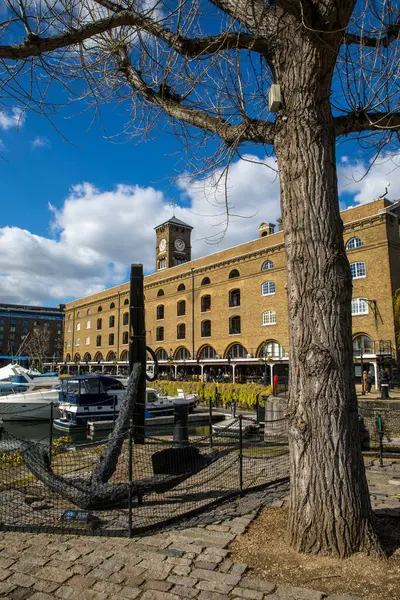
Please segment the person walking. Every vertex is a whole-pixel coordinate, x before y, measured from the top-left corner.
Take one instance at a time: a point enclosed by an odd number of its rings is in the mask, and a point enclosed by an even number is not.
[[[366,393],[369,394],[370,394],[373,382],[373,375],[372,371],[368,371],[366,379]]]
[[[363,396],[366,393],[367,389],[367,372],[365,369],[362,374],[362,390],[361,392]]]

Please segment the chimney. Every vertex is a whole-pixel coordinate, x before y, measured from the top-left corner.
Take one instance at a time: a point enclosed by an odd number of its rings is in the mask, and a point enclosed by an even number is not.
[[[275,229],[275,225],[274,224],[262,222],[259,227],[259,237],[265,237],[265,236],[273,234]]]

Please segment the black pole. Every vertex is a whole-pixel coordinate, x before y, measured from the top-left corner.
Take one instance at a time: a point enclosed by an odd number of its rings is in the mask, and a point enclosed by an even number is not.
[[[113,427],[115,426],[116,412],[116,397],[114,394],[113,399]]]
[[[132,373],[133,363],[140,363],[142,367],[138,383],[138,388],[137,397],[133,411],[132,419],[133,425],[133,439],[136,444],[143,444],[145,437],[145,413],[146,391],[146,350],[145,329],[144,306],[143,273],[143,265],[137,264],[131,264],[130,289],[130,332],[129,355],[129,374]]]
[[[213,436],[212,417],[213,408],[212,403],[212,398],[210,398],[209,401],[209,424],[210,446],[212,449],[213,445]]]
[[[239,469],[239,483],[240,491],[242,494],[243,490],[243,436],[242,421],[243,417],[242,414],[239,414]]]
[[[128,480],[129,484],[128,493],[128,537],[131,538],[132,536],[133,516],[132,515],[132,492],[133,470],[133,442],[132,429],[129,429],[128,446]]]
[[[361,373],[361,395],[365,395],[364,383],[363,370],[364,372],[363,363],[363,339],[361,339],[360,351],[360,355]]]
[[[51,464],[52,459],[52,455],[53,435],[53,402],[50,402],[50,416],[49,437],[49,464]]]
[[[194,279],[194,270],[192,267],[191,272],[191,288],[192,286],[191,295],[191,311],[192,315],[191,324],[192,349],[192,357],[190,358],[194,359],[195,357],[195,334],[194,336],[195,328],[194,318],[195,304],[195,300]]]
[[[380,467],[383,467],[383,437],[384,433],[383,429],[382,416],[378,414],[377,421],[378,430],[379,442],[379,463]]]

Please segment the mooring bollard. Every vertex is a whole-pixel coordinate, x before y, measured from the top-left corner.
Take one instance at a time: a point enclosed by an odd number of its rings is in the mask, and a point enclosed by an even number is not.
[[[173,439],[175,443],[181,446],[189,445],[188,429],[189,409],[189,404],[184,400],[175,400],[174,403],[174,430]]]

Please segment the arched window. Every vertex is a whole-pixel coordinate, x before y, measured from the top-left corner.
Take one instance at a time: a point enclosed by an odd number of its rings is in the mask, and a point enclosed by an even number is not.
[[[86,325],[86,329],[90,329],[91,327],[91,321],[89,320],[87,320]]]
[[[128,325],[129,323],[129,312],[128,314],[127,312],[123,314],[123,325]]]
[[[99,306],[97,310],[97,312],[101,312],[102,310],[102,306]]]
[[[87,336],[85,339],[85,345],[90,345],[90,336]]]
[[[129,333],[128,331],[124,331],[122,335],[122,343],[124,344],[128,344],[129,340]]]
[[[109,345],[114,345],[114,333],[110,333],[112,334],[109,334]]]
[[[216,350],[211,346],[207,345],[200,349],[198,353],[198,357],[200,360],[204,360],[215,359],[216,355]]]
[[[163,341],[164,339],[164,327],[157,327],[156,330],[156,341]]]
[[[262,313],[262,325],[264,326],[275,325],[276,323],[276,311],[271,310],[267,310]]]
[[[351,301],[351,312],[352,316],[362,315],[364,314],[368,314],[369,310],[367,299],[363,298],[353,298]]]
[[[371,354],[373,351],[373,346],[371,338],[367,335],[361,334],[354,337],[353,342],[353,352],[355,356],[363,354]]]
[[[73,325],[69,324],[67,330],[67,332],[70,332],[68,333],[72,332],[72,326]]]
[[[229,319],[229,334],[232,335],[236,335],[241,333],[241,321],[240,316],[234,316]]]
[[[79,353],[76,353],[74,359],[74,360],[76,363],[81,362],[81,357]]]
[[[239,307],[240,305],[240,289],[234,289],[229,291],[229,307]]]
[[[115,308],[115,304],[113,301],[110,305],[110,309],[114,309]]]
[[[164,291],[163,289],[159,289],[157,293],[157,297],[164,296]]]
[[[128,362],[128,354],[127,350],[126,350],[122,351],[122,352],[120,356],[120,361]]]
[[[69,314],[67,318],[68,318],[69,321],[72,317],[72,314]]]
[[[101,335],[97,335],[96,338],[96,345],[97,347],[101,346]]]
[[[128,305],[129,304],[129,300],[127,297],[124,301],[124,305]]]
[[[107,354],[107,356],[106,361],[109,362],[114,361],[116,359],[116,355],[115,352],[111,351]]]
[[[80,346],[80,338],[77,338],[75,342],[76,347],[77,346]]]
[[[284,355],[284,351],[280,344],[275,340],[270,340],[265,342],[260,348],[258,354],[259,357],[268,357],[274,359],[281,359]]]
[[[225,357],[233,359],[238,358],[246,358],[248,353],[246,348],[242,345],[240,344],[233,344],[228,350]]]
[[[71,345],[71,341],[69,338],[67,341],[67,346],[70,347]]]
[[[353,279],[362,278],[366,277],[366,266],[365,262],[352,262],[354,263],[350,263],[350,267],[352,276]]]
[[[177,316],[184,316],[186,312],[186,304],[185,300],[181,300],[177,302]]]
[[[70,362],[71,360],[71,356],[72,355],[68,354],[66,356],[66,362]]]
[[[201,322],[201,337],[210,337],[211,335],[211,322],[210,320],[206,320]]]
[[[97,320],[97,330],[103,329],[102,328],[102,320],[103,319],[99,318]]]
[[[81,317],[81,313],[80,310],[77,314],[77,318],[80,318]]]
[[[201,297],[201,312],[210,312],[211,310],[211,296],[209,295],[205,295]]]
[[[177,339],[185,339],[185,334],[186,328],[184,323],[182,323],[177,325]]]
[[[201,286],[209,285],[211,282],[210,283],[210,278],[208,277],[204,277],[201,282]]]
[[[156,319],[159,320],[163,320],[164,318],[165,311],[164,310],[164,305],[158,305],[156,309]]]
[[[229,279],[236,278],[240,276],[240,274],[238,270],[237,269],[233,269],[229,274]]]
[[[91,359],[91,354],[89,353],[85,353],[84,357],[84,361],[87,362],[91,362],[92,358]]]
[[[177,289],[178,293],[180,291],[184,291],[186,289],[184,284],[182,283],[180,284],[179,284]]]
[[[89,308],[87,311],[87,315],[91,315],[92,314],[92,310]]]
[[[264,271],[272,270],[274,267],[274,263],[270,260],[266,260],[262,265],[261,270]]]
[[[190,359],[190,354],[188,350],[184,347],[180,347],[175,353],[174,359],[178,361],[179,360],[186,360]]]
[[[275,294],[276,289],[274,281],[267,281],[262,284],[262,296],[272,295]]]
[[[76,330],[79,331],[80,331],[81,327],[81,325],[82,324],[78,323],[76,325]]]
[[[115,326],[115,316],[113,315],[112,314],[109,318],[109,327],[112,328]]]
[[[162,347],[155,352],[157,360],[168,360],[169,357],[168,356],[167,352]]]
[[[346,251],[347,250],[351,250],[363,246],[363,241],[358,237],[353,237],[348,240],[345,246]]]
[[[96,362],[100,362],[103,361],[103,356],[101,352],[97,352],[94,357],[94,361]]]

